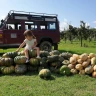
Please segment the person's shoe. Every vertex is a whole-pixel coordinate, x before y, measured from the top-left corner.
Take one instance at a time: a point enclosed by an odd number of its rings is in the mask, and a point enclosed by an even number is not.
[[[40,59],[42,57],[38,56],[36,58]]]
[[[26,63],[30,62],[29,61],[28,57],[26,60]]]

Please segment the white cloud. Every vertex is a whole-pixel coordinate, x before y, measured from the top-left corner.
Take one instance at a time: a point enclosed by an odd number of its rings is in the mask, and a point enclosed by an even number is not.
[[[65,18],[63,22],[60,22],[60,31],[63,31],[65,29],[66,31],[69,27],[67,18],[66,20]]]
[[[93,21],[94,24],[96,24],[96,21]]]
[[[0,20],[5,18],[5,16],[3,14],[1,17],[0,15]]]

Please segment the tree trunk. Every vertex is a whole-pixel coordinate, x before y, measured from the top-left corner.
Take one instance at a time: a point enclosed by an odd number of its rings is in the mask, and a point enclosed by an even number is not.
[[[81,48],[82,46],[82,34],[81,36]]]

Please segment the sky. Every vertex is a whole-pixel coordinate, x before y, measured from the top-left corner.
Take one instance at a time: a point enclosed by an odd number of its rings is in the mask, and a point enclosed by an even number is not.
[[[80,20],[84,20],[82,21],[86,22],[86,25],[90,25],[90,27],[96,27],[96,0],[0,0],[0,19],[4,18],[10,10],[25,11],[31,12],[44,13],[54,14],[58,14],[58,18],[60,22],[60,29],[63,30],[68,28],[68,24],[72,24],[73,26],[78,27],[80,26]]]

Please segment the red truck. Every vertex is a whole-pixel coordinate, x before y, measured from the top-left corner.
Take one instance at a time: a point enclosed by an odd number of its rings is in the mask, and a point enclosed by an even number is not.
[[[52,14],[39,13],[31,12],[17,11],[11,10],[8,14],[4,20],[1,20],[0,31],[0,48],[6,49],[7,48],[16,48],[21,44],[24,39],[24,38],[23,34],[25,30],[32,30],[37,39],[38,45],[36,46],[40,47],[41,50],[46,50],[51,51],[53,45],[55,50],[59,49],[58,48],[58,43],[60,42],[60,38],[59,23],[57,16],[58,15]]]

